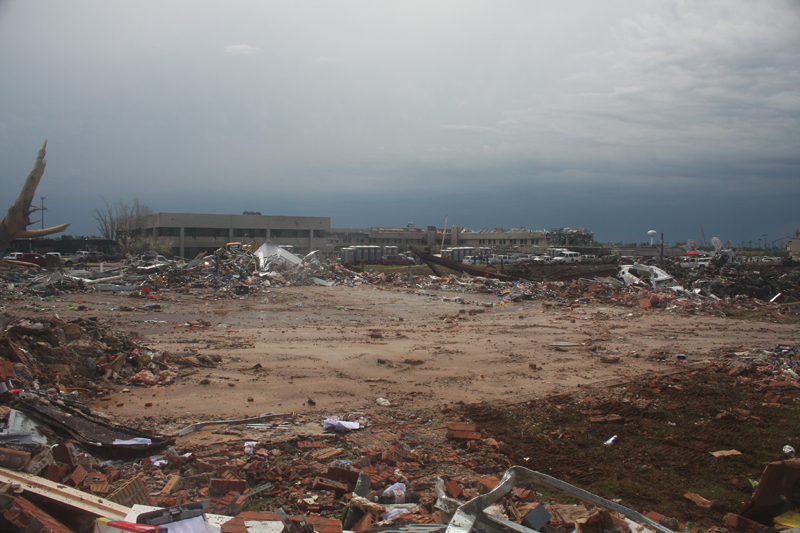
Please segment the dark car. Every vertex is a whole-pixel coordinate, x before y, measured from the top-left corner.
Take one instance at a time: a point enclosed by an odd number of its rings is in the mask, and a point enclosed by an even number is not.
[[[101,254],[98,252],[93,251],[89,252],[77,252],[78,258],[78,263],[87,263],[91,262],[93,263],[100,262],[101,258]]]
[[[6,259],[9,261],[28,263],[36,265],[41,267],[45,267],[47,263],[46,258],[40,254],[36,253],[23,253],[21,256],[13,259]]]
[[[386,265],[414,265],[415,261],[414,260],[402,255],[384,255],[381,259],[381,264]]]

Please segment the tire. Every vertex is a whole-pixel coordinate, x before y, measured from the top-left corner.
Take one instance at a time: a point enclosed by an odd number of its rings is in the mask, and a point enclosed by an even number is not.
[[[73,263],[71,260],[67,260],[66,262],[65,260],[65,266],[70,267],[74,264]]]

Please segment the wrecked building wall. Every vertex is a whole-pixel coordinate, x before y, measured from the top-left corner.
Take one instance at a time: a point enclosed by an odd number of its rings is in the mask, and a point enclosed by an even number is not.
[[[594,239],[594,233],[585,228],[553,228],[547,235],[547,244],[553,246],[590,246]]]
[[[460,245],[477,247],[488,246],[493,246],[505,248],[514,248],[526,252],[542,252],[546,246],[547,238],[547,232],[542,230],[531,230],[524,228],[496,228],[494,229],[483,229],[476,231],[467,230],[460,233],[459,238]]]

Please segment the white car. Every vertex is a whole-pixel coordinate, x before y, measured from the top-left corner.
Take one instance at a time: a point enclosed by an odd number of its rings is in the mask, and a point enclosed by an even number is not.
[[[683,268],[690,269],[709,268],[710,264],[709,263],[710,259],[706,257],[685,257],[680,263],[680,267]]]
[[[568,251],[564,251],[553,257],[551,261],[554,263],[564,263],[568,264],[580,262],[581,257],[579,253],[575,252]]]
[[[492,255],[489,260],[489,264],[502,264],[500,263],[507,264],[514,263],[517,261],[513,257],[506,255]]]

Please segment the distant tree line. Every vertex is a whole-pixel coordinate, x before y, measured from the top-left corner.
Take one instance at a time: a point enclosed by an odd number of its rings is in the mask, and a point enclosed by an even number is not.
[[[120,200],[115,204],[109,204],[103,197],[104,207],[96,209],[93,217],[97,223],[97,228],[103,238],[120,241],[129,236],[141,232],[144,226],[145,217],[153,213],[152,209],[136,197],[130,204]]]
[[[158,241],[155,237],[143,235],[146,216],[153,214],[152,208],[142,202],[136,197],[130,204],[120,200],[115,204],[109,204],[103,197],[104,207],[96,209],[93,217],[97,223],[97,229],[101,237],[119,242],[127,254],[138,255],[151,250],[164,255],[172,255],[173,243],[169,241]]]

